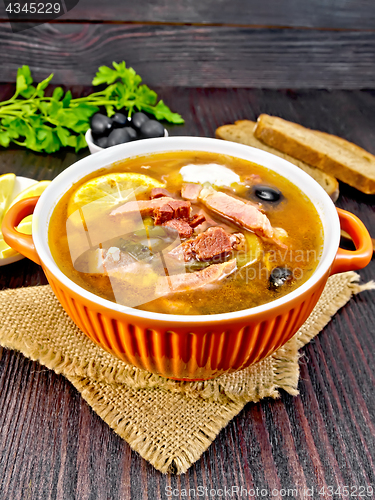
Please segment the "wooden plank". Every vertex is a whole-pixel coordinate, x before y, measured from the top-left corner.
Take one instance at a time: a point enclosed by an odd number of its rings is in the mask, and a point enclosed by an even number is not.
[[[324,0],[312,0],[305,2],[298,0],[286,0],[282,2],[275,0],[233,0],[229,2],[225,0],[192,0],[188,2],[181,0],[144,0],[140,2],[135,2],[131,0],[117,0],[103,5],[103,0],[81,0],[68,13],[62,16],[63,20],[94,21],[139,22],[218,24],[231,24],[252,26],[297,27],[346,29],[368,29],[373,30],[375,25],[375,3],[371,0],[347,0],[338,6],[337,2],[328,2]],[[0,2],[0,19],[7,20],[4,4]],[[65,0],[65,4],[69,10],[69,1]]]
[[[36,80],[46,77],[52,70],[55,74],[54,83],[77,84],[89,85],[99,65],[124,60],[138,72],[148,85],[212,87],[315,88],[370,88],[375,86],[375,32],[355,32],[275,29],[256,29],[224,27],[170,26],[153,25],[73,24],[56,23],[42,26],[15,34],[11,33],[8,26],[0,24],[0,48],[2,55],[2,67],[1,78],[4,82],[15,80],[16,68],[26,63],[30,65]]]

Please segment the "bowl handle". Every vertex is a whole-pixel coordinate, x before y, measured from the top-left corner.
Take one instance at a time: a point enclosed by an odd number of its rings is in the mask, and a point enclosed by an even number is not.
[[[4,217],[1,228],[5,242],[15,250],[36,263],[41,264],[39,257],[36,251],[32,236],[21,233],[16,230],[16,228],[21,221],[27,216],[33,213],[39,197],[32,197],[21,200],[8,210]]]
[[[340,248],[338,250],[331,269],[330,275],[347,271],[361,269],[365,267],[371,260],[373,252],[373,247],[371,238],[366,228],[359,218],[353,214],[344,210],[337,208],[337,211],[339,216],[341,228],[349,234],[353,241],[357,250],[351,251]]]

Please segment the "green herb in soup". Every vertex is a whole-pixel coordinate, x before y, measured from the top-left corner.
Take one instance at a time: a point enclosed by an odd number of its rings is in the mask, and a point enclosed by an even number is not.
[[[313,274],[321,256],[323,236],[322,224],[314,206],[300,190],[286,179],[262,166],[229,156],[203,152],[184,152],[180,151],[139,156],[121,161],[88,176],[72,187],[57,204],[50,221],[49,241],[52,254],[59,268],[74,282],[98,296],[131,307],[165,314],[215,314],[241,310],[267,303],[295,290]]]

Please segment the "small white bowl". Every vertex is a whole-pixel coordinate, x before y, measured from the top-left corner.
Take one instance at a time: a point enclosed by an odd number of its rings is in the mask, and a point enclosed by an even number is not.
[[[108,148],[102,148],[95,144],[92,137],[91,129],[92,128],[88,129],[85,135],[85,138],[91,154],[93,154]],[[164,127],[164,137],[168,137],[169,136],[168,132]],[[141,140],[143,139],[139,139],[137,140]]]

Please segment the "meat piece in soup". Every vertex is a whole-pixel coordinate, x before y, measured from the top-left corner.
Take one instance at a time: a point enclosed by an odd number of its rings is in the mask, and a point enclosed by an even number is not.
[[[178,232],[180,238],[181,238],[185,239],[193,235],[193,226],[190,225],[187,221],[179,219],[174,218],[163,223],[163,227],[167,227],[172,229],[173,230]]]
[[[225,193],[219,192],[211,187],[202,189],[199,195],[200,201],[210,210],[217,214],[227,218],[243,228],[249,230],[262,237],[272,240],[278,245],[287,248],[285,244],[281,243],[275,235],[275,231],[266,215],[253,205],[248,204]]]
[[[181,188],[181,197],[186,200],[197,203],[196,202],[198,201],[198,197],[200,192],[202,188],[200,184],[186,183],[188,184],[183,184]]]
[[[222,227],[210,227],[209,229],[195,237],[183,243],[170,252],[170,255],[174,256],[187,262],[192,260],[203,261],[208,261],[216,257],[228,254],[234,250],[240,250],[245,244],[245,238],[242,233],[232,234],[228,234]]]
[[[57,265],[72,281],[100,297],[131,307],[167,314],[215,314],[241,310],[267,303],[295,290],[313,274],[322,252],[323,230],[316,208],[300,190],[286,179],[264,167],[242,159],[206,152],[183,152],[179,151],[141,156],[124,160],[87,176],[71,188],[58,203],[51,218],[49,233],[50,248]],[[278,200],[254,199],[255,185],[266,191],[280,193]],[[96,179],[100,179],[100,191],[95,191]],[[118,178],[126,179],[125,185],[119,185]],[[87,210],[92,205],[95,210]]]

